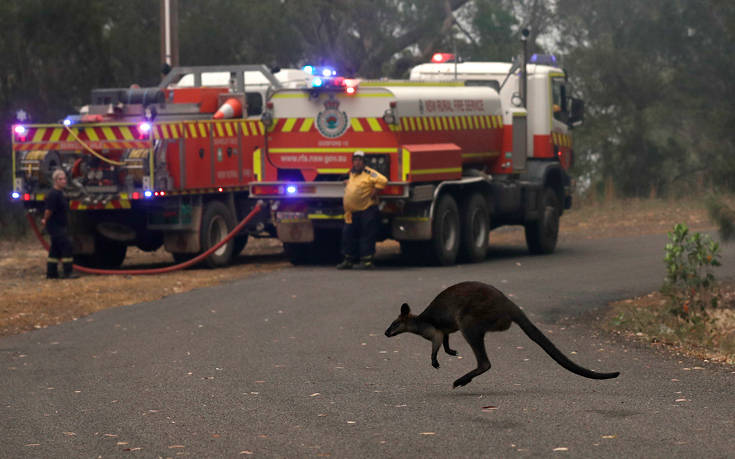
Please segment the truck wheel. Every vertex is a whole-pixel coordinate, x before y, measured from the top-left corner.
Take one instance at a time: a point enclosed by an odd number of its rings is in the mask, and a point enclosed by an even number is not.
[[[248,234],[238,235],[233,238],[233,245],[232,258],[235,259],[244,249],[248,241]]]
[[[459,214],[457,205],[455,200],[450,194],[445,194],[439,198],[435,208],[434,217],[432,224],[432,239],[430,243],[431,253],[431,257],[436,264],[447,266],[455,263],[458,252],[460,235],[459,232]]]
[[[206,251],[225,238],[234,227],[235,225],[233,216],[226,206],[220,201],[210,201],[205,207],[202,217],[202,223],[200,231],[200,240],[202,252]],[[204,262],[207,267],[214,268],[228,265],[232,257],[234,242],[230,241],[205,258]]]
[[[109,269],[119,268],[122,264],[125,258],[127,249],[127,245],[123,242],[116,241],[109,239],[98,234],[95,236],[94,249],[94,253],[86,255],[76,255],[75,262],[83,266],[92,268]]]
[[[473,193],[466,201],[462,207],[460,215],[460,250],[459,254],[461,259],[471,262],[478,262],[484,260],[487,254],[489,238],[489,214],[486,201],[482,195],[478,193]]]
[[[529,251],[533,254],[549,254],[553,252],[557,243],[560,217],[559,202],[556,193],[550,188],[545,188],[542,197],[541,217],[537,220],[525,224],[525,233],[526,241]]]

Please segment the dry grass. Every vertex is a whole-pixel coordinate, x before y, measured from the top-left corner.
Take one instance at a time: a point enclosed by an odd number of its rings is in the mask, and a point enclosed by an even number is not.
[[[0,288],[3,293],[0,303],[0,336],[14,334],[76,319],[106,308],[156,300],[166,296],[245,277],[257,273],[279,269],[288,265],[281,255],[282,249],[281,244],[274,240],[257,240],[249,242],[248,246],[233,266],[222,269],[193,268],[165,274],[146,276],[114,275],[110,276],[83,275],[78,279],[49,280],[45,278],[45,263],[46,253],[37,241],[28,239],[14,242],[0,241]],[[162,250],[149,253],[131,247],[123,267],[150,268],[172,264],[171,256]]]
[[[729,281],[721,284],[719,289],[721,298],[720,305],[715,309],[707,309],[706,314],[697,320],[685,320],[672,313],[666,297],[658,292],[641,297],[615,302],[606,312],[603,323],[603,328],[633,339],[667,346],[683,353],[711,361],[735,364],[735,281]]]

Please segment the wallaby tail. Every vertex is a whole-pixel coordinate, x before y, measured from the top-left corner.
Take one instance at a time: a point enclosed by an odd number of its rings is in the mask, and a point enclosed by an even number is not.
[[[604,373],[596,372],[580,366],[572,361],[561,352],[528,318],[522,310],[518,309],[513,319],[528,336],[532,340],[536,343],[550,356],[558,363],[565,368],[570,371],[581,376],[593,379],[608,379],[617,377],[620,372]]]

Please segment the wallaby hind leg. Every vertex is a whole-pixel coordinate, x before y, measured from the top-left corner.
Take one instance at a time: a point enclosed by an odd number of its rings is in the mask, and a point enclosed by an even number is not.
[[[443,340],[443,346],[446,353],[450,355],[455,356],[458,354],[456,350],[454,350],[449,347],[449,340],[448,342],[449,335],[445,333]]]
[[[455,381],[454,380],[453,386],[454,388],[468,384],[475,377],[485,372],[491,368],[491,364],[487,356],[484,343],[484,331],[476,331],[472,330],[466,331],[462,331],[465,338],[471,347],[477,360],[477,368],[469,372]]]

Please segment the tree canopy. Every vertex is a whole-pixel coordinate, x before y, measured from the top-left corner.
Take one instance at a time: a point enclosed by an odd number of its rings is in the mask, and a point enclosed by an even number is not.
[[[466,60],[509,60],[520,53],[519,30],[528,26],[534,52],[554,51],[569,74],[577,97],[586,100],[586,124],[575,132],[576,174],[592,187],[610,180],[621,194],[628,196],[688,192],[702,185],[734,190],[735,162],[731,156],[735,142],[733,99],[735,95],[735,36],[735,3],[725,0],[508,0],[208,0],[178,0],[180,64],[185,65],[260,63],[272,66],[298,66],[308,63],[333,65],[344,73],[364,77],[406,77],[409,67],[427,60],[435,51],[455,51]],[[0,125],[0,191],[5,198],[10,188],[10,126],[20,108],[31,114],[33,122],[54,122],[87,102],[92,88],[157,85],[161,75],[159,2],[148,0],[6,0],[0,3],[0,60]],[[7,198],[0,199],[0,227],[9,225]]]

